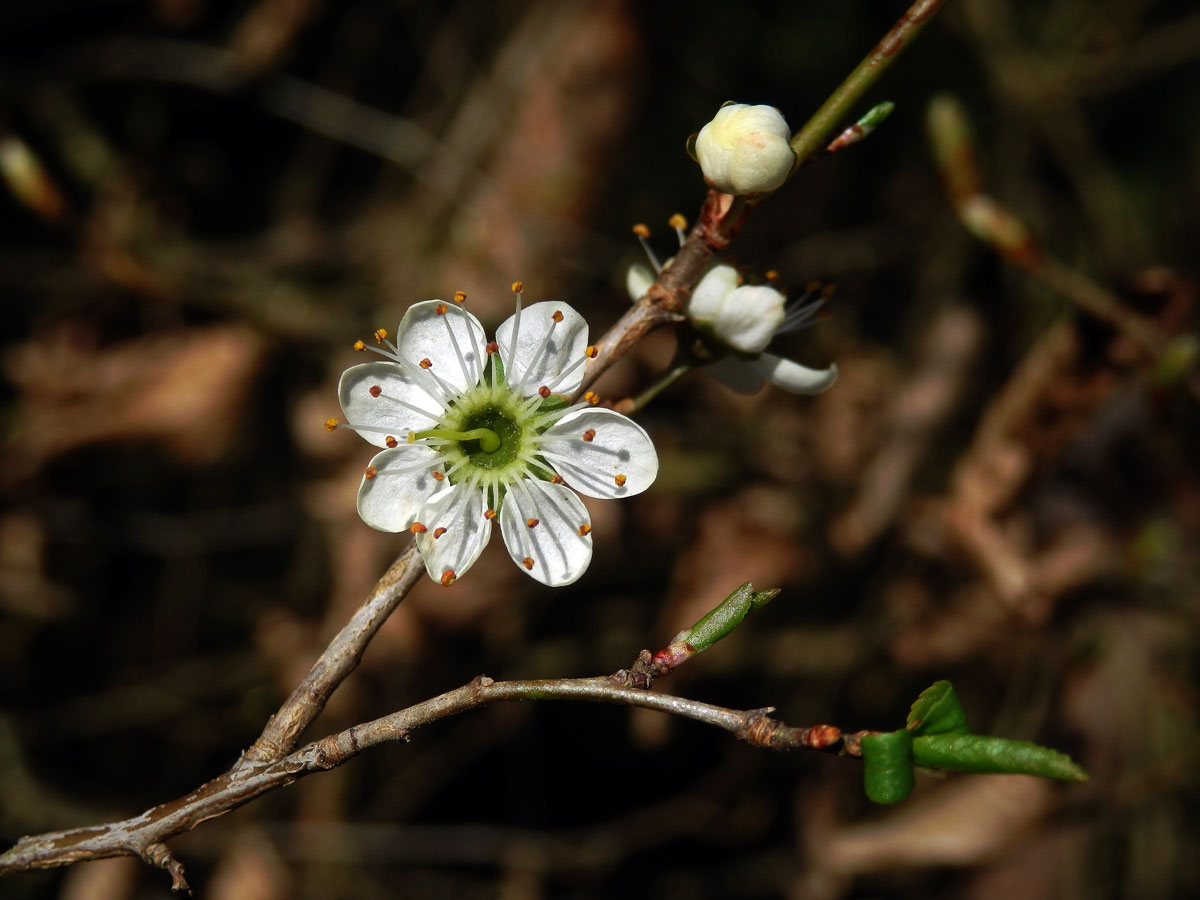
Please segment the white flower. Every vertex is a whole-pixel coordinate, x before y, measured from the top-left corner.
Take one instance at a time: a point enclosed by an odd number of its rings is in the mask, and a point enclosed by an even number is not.
[[[495,343],[487,343],[479,320],[457,304],[433,300],[415,303],[402,318],[394,345],[381,330],[377,335],[385,361],[355,365],[342,374],[338,395],[349,426],[382,451],[371,460],[358,491],[358,512],[366,524],[383,531],[412,530],[430,577],[448,585],[470,568],[490,538],[492,519],[499,518],[502,537],[512,559],[538,581],[551,586],[571,584],[586,571],[592,556],[591,520],[582,502],[563,482],[592,498],[619,498],[641,493],[655,480],[659,462],[652,442],[642,427],[615,411],[567,401],[580,387],[589,350],[586,321],[566,303],[540,302],[521,310],[518,297],[517,312],[499,327]]]
[[[706,181],[712,186],[727,194],[746,195],[773,191],[782,185],[790,173],[795,161],[795,156],[789,144],[791,132],[780,111],[772,106],[735,104],[724,105],[712,120],[702,128],[696,138],[694,149]]]

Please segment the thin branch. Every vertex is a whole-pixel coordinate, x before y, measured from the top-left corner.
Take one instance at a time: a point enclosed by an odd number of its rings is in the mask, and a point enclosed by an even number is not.
[[[123,821],[25,837],[0,856],[0,875],[130,854],[172,873],[173,890],[190,891],[181,866],[164,842],[265,793],[289,785],[307,775],[332,769],[371,747],[397,741],[407,741],[416,729],[445,718],[492,704],[520,700],[569,700],[605,703],[656,710],[717,727],[754,746],[781,751],[803,749],[858,755],[860,733],[846,735],[831,725],[794,728],[770,717],[774,709],[734,710],[676,696],[655,693],[631,685],[627,669],[613,675],[590,678],[496,682],[484,675],[454,690],[383,717],[328,736],[274,761],[241,759],[231,770],[180,798]]]

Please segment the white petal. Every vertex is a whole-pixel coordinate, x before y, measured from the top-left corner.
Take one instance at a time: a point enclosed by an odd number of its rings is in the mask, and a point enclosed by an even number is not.
[[[545,433],[541,452],[570,485],[584,495],[608,499],[635,495],[649,487],[657,475],[658,459],[653,443],[642,427],[625,416],[612,410],[595,408],[568,414]],[[583,438],[586,432],[595,432],[589,441]]]
[[[749,194],[772,191],[781,186],[790,174],[795,161],[795,156],[786,138],[762,132],[751,132],[741,137],[733,150],[729,166],[730,181],[737,194]]]
[[[724,303],[737,286],[738,272],[733,266],[719,264],[714,266],[701,278],[688,302],[687,312],[692,319],[712,322],[716,320]]]
[[[378,432],[359,431],[360,436],[376,446],[384,447],[389,435],[403,442],[408,431],[428,429],[441,417],[441,404],[414,383],[401,366],[395,363],[380,361],[353,366],[342,374],[338,389],[341,406],[347,421],[353,424],[382,430]],[[377,397],[370,391],[374,387],[380,388]]]
[[[359,515],[367,525],[378,530],[390,532],[404,531],[415,521],[426,500],[444,485],[431,475],[435,469],[442,470],[440,454],[426,446],[405,444],[400,447],[382,451],[372,459],[370,464],[377,472],[371,479],[364,476],[358,492],[357,507]]]
[[[704,371],[718,381],[738,394],[747,395],[757,392],[764,385],[764,377],[752,363],[731,354],[706,367]]]
[[[630,266],[626,274],[626,289],[631,301],[636,301],[645,295],[655,280],[655,276],[652,270],[644,264],[636,263]]]
[[[413,304],[405,314],[397,330],[396,343],[398,354],[415,377],[420,377],[422,360],[429,360],[430,382],[433,375],[459,392],[478,383],[486,362],[484,329],[475,317],[456,303],[431,300]],[[440,393],[431,383],[427,389],[434,394]]]
[[[534,479],[526,479],[510,485],[499,516],[502,535],[510,556],[518,566],[536,580],[549,586],[563,586],[574,582],[586,571],[592,556],[591,522],[588,513],[581,500],[567,487]]]
[[[508,383],[530,397],[543,385],[555,393],[572,395],[582,383],[584,368],[580,361],[585,359],[588,337],[587,323],[570,305],[556,301],[545,301],[529,305],[520,311],[519,331],[515,314],[497,328],[496,336]],[[561,313],[560,321],[555,321],[555,313]],[[516,335],[517,346],[513,347],[514,331]]]
[[[791,393],[808,395],[821,393],[834,384],[838,374],[837,365],[832,365],[826,370],[810,369],[792,361],[768,353],[764,353],[751,363],[763,376],[777,386]]]
[[[718,338],[730,346],[743,352],[757,353],[766,347],[784,318],[785,298],[781,293],[768,286],[742,286],[731,292],[714,320],[714,330]]]
[[[428,573],[434,580],[447,583],[446,575],[451,572],[452,578],[461,577],[476,561],[489,540],[491,532],[491,521],[485,518],[486,502],[483,489],[464,483],[460,483],[431,497],[419,514],[419,520],[427,530],[416,535],[416,544],[421,553]]]
[[[791,137],[790,129],[781,113],[777,108],[767,105],[733,105],[722,110],[728,112],[730,123],[727,130],[739,136],[748,133],[757,132],[787,140]]]

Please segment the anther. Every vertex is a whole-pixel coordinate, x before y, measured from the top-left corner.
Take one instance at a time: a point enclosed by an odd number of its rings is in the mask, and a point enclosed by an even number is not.
[[[419,522],[414,522],[409,529],[412,534],[419,534],[424,533],[428,530],[425,525]]]
[[[498,352],[498,345],[495,341],[491,341],[486,344],[485,349],[486,352],[489,356]]]
[[[632,227],[632,231],[638,238],[646,239],[650,237],[651,232],[647,225],[643,223],[637,223]]]
[[[514,281],[512,284],[511,289],[513,293],[518,294],[523,293],[523,283],[520,281]]]
[[[539,524],[539,520],[535,518],[528,518],[526,521],[526,525],[530,528],[534,528]]]
[[[490,520],[495,519],[497,515],[496,510],[489,508],[484,513],[485,519]]]
[[[550,482],[559,485],[564,484],[564,479],[559,475],[556,474],[551,477]]]
[[[432,472],[432,477],[437,481],[441,482],[445,477],[443,473],[435,469]]]
[[[627,480],[626,475],[622,474],[617,474],[614,479],[615,483],[619,488],[625,485]]]
[[[599,395],[594,392],[589,390],[584,393],[583,399],[593,406],[598,404],[600,400]]]
[[[439,303],[435,308],[435,313],[440,316],[443,316],[447,313],[448,307],[445,303]]]
[[[453,298],[456,303],[460,304],[464,303],[467,298],[466,292],[459,290],[461,291],[456,291]]]
[[[374,466],[368,466],[364,471],[364,477],[369,480],[374,478],[377,476],[378,472],[377,468]]]
[[[433,538],[436,539],[440,538],[448,530],[444,527],[439,527],[434,530],[433,534]]]
[[[553,322],[557,324],[561,322],[564,318],[562,313],[560,310],[556,310],[551,317]]]
[[[582,439],[586,442],[591,442],[595,437],[596,433],[594,429],[587,429],[582,435]]]
[[[393,436],[388,435],[385,439],[385,443],[386,447],[390,449],[394,448],[399,445],[397,439]]]
[[[446,569],[441,576],[440,581],[443,586],[451,586],[455,581],[457,577],[453,569]]]
[[[585,350],[585,356],[590,359],[594,359],[598,354],[598,348],[594,345],[589,345]]]
[[[424,369],[430,369],[432,366],[432,361],[428,358],[423,358],[419,363],[420,367]]]
[[[688,224],[687,220],[681,213],[674,213],[668,220],[668,226],[678,231],[686,229]]]
[[[774,269],[770,269],[765,273],[765,277],[767,281],[772,283],[777,282],[780,276],[778,271]]]
[[[591,530],[591,525],[584,523],[579,526],[578,532],[580,536],[587,536]]]
[[[374,331],[374,336],[377,342],[381,343],[387,339],[388,333],[386,329],[381,328]]]
[[[369,393],[372,397],[377,398],[381,395],[382,391],[382,387],[379,385],[373,385],[369,387]]]
[[[534,560],[529,557],[525,557],[522,561],[522,565],[528,570],[532,570],[534,564]]]
[[[549,398],[551,394],[551,392],[548,386],[542,385],[538,390],[538,394],[544,399]]]
[[[338,421],[333,418],[326,418],[324,425],[326,432],[331,432],[337,429],[339,425]]]
[[[367,349],[365,343],[361,340],[357,340],[353,345],[353,349],[358,352],[363,352]]]

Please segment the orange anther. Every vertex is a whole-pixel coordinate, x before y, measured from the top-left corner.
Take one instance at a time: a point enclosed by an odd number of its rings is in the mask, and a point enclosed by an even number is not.
[[[522,293],[524,287],[522,282],[518,280],[513,282],[511,288],[512,292],[518,294]]]
[[[435,313],[440,316],[445,315],[448,309],[447,305],[443,303],[439,303],[435,308]]]
[[[647,225],[643,223],[637,223],[632,228],[632,232],[637,236],[644,239],[650,237],[651,232]]]
[[[457,577],[453,569],[446,569],[441,576],[440,581],[443,586],[449,586],[455,582]]]
[[[440,538],[448,530],[444,527],[439,527],[434,529],[433,535],[434,539]]]
[[[428,358],[423,358],[419,363],[420,367],[424,369],[428,369],[432,367],[432,361]]]
[[[498,345],[495,341],[491,341],[486,344],[485,349],[486,352],[489,356],[498,352]]]
[[[377,342],[381,343],[388,338],[388,333],[386,329],[381,328],[374,331],[374,336]]]
[[[410,527],[410,532],[414,534],[419,534],[424,533],[428,530],[425,525],[419,522],[414,522]]]
[[[385,439],[385,444],[389,449],[394,448],[398,445],[398,440],[393,436],[388,435]]]
[[[592,529],[589,524],[584,523],[579,526],[578,532],[581,536],[585,536],[589,534]]]
[[[324,425],[326,431],[331,432],[337,429],[339,425],[338,421],[333,418],[326,418]]]
[[[557,310],[551,316],[553,322],[558,323],[562,321],[564,317],[561,311]]]
[[[496,518],[497,514],[494,509],[489,508],[485,511],[484,515],[485,519],[490,520]]]
[[[432,472],[432,477],[437,481],[442,481],[445,477],[443,473],[435,469]]]
[[[453,297],[454,301],[459,304],[464,303],[467,298],[466,292],[459,290],[461,291],[456,291]]]
[[[535,527],[539,524],[539,520],[535,518],[528,518],[526,521],[526,525],[531,528]]]
[[[617,474],[614,479],[617,486],[620,487],[625,485],[627,480],[626,475],[622,474]]]
[[[668,220],[669,227],[679,230],[686,229],[688,225],[687,219],[681,213],[674,213]]]
[[[594,392],[589,390],[583,394],[583,399],[593,406],[599,403],[599,395]]]
[[[365,343],[361,340],[357,340],[353,345],[353,349],[358,352],[361,352],[365,351],[366,347]]]
[[[550,479],[551,483],[560,485],[564,483],[564,479],[559,475],[555,474]]]
[[[382,387],[379,385],[373,385],[369,387],[368,393],[373,397],[377,398],[381,395],[382,391]]]
[[[594,359],[598,354],[598,348],[593,345],[589,345],[585,350],[585,356],[590,359]]]
[[[765,274],[766,280],[770,282],[774,282],[778,280],[780,276],[778,271],[774,269],[769,269]]]
[[[368,466],[364,471],[364,477],[369,480],[374,478],[377,476],[378,472],[377,468],[374,466]]]
[[[538,394],[544,399],[549,398],[551,394],[549,387],[544,385],[538,388]]]
[[[595,429],[587,429],[582,435],[582,439],[586,442],[592,442],[596,434]]]
[[[532,569],[534,565],[534,560],[529,557],[525,557],[522,561],[522,565],[528,570]]]

